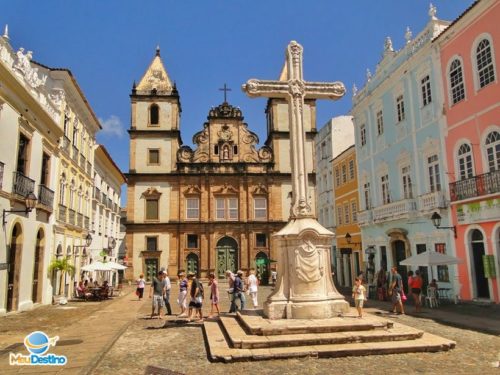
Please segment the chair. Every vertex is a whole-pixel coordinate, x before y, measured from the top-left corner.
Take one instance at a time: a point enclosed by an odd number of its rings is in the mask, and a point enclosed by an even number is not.
[[[437,292],[435,287],[428,287],[427,290],[426,301],[427,305],[431,308],[437,307],[439,304],[437,296]]]

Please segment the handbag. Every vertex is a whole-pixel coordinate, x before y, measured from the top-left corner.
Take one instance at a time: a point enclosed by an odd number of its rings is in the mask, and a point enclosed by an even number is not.
[[[404,294],[404,290],[401,290],[401,297],[402,301],[406,301],[407,299],[407,297],[405,293]]]

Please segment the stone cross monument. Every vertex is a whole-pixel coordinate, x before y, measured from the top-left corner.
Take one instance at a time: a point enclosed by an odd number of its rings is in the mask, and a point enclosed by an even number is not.
[[[349,305],[334,286],[330,266],[330,248],[334,234],[319,224],[313,215],[308,196],[308,179],[305,160],[304,105],[304,98],[338,100],[345,94],[345,86],[340,82],[327,83],[321,82],[308,82],[303,79],[303,47],[295,41],[291,41],[286,50],[286,81],[279,81],[251,79],[241,87],[250,97],[286,98],[288,102],[291,146],[290,150],[292,173],[292,199],[289,223],[274,236],[279,239],[278,278],[275,290],[264,304],[264,314],[271,319],[292,318],[296,319],[329,318],[348,311]]]

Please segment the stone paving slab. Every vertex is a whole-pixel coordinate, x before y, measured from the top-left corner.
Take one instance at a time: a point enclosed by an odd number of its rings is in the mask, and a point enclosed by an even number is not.
[[[20,373],[75,374],[89,374],[119,337],[136,318],[139,310],[148,299],[138,302],[134,297],[134,291],[108,303],[100,310],[79,320],[77,324],[71,320],[67,326],[52,332],[46,332],[50,335],[57,334],[61,340],[73,343],[72,345],[56,345],[51,352],[58,355],[67,355],[68,362],[65,366],[35,367],[28,366],[14,367],[8,365],[8,353],[0,354],[0,374],[9,373],[16,374]],[[27,354],[24,346],[11,351]],[[22,342],[25,336],[16,336],[17,342]]]
[[[223,334],[216,322],[207,322],[204,326],[208,340],[208,352],[210,361],[234,362],[238,361],[284,359],[306,357],[336,357],[359,356],[406,353],[447,351],[455,346],[455,342],[433,335],[424,333],[421,338],[409,340],[371,342],[337,344],[263,348],[247,349],[231,348],[225,339]],[[217,329],[219,329],[219,333],[213,334]]]
[[[249,333],[255,335],[265,335],[263,336],[290,334],[309,333],[321,333],[351,331],[357,331],[392,328],[393,323],[392,321],[371,315],[367,315],[362,319],[357,319],[355,315],[349,314],[341,317],[337,317],[326,319],[311,320],[307,319],[293,319],[271,320],[265,318],[261,316],[241,314],[239,311],[236,316],[241,323],[244,329]]]
[[[219,318],[232,347],[245,349],[296,346],[332,344],[337,344],[355,342],[374,342],[387,341],[410,340],[416,339],[422,337],[423,331],[410,327],[399,324],[395,324],[393,328],[362,331],[338,332],[319,333],[271,335],[269,336],[248,334],[238,323],[237,319],[228,316]]]

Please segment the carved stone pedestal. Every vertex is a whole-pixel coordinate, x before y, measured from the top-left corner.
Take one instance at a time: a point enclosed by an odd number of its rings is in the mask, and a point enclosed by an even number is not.
[[[264,315],[270,319],[324,319],[334,317],[349,311],[349,305],[344,298],[336,289],[333,282],[330,264],[330,248],[334,234],[323,227],[313,218],[299,218],[290,221],[282,230],[274,235],[279,239],[278,277],[275,289],[264,304]]]

